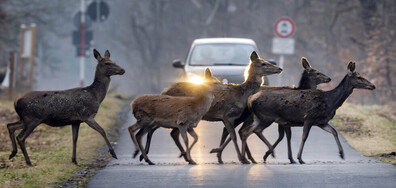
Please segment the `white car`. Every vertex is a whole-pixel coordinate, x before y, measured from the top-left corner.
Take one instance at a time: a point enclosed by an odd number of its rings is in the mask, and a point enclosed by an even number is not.
[[[205,38],[201,39],[196,39],[192,44],[184,64],[181,60],[174,60],[172,65],[176,68],[183,68],[185,72],[185,77],[189,78],[195,76],[202,76],[206,67],[210,68],[214,76],[220,79],[224,83],[234,83],[241,84],[244,80],[244,71],[249,62],[249,57],[252,51],[258,51],[257,47],[254,41],[250,39],[240,38]]]

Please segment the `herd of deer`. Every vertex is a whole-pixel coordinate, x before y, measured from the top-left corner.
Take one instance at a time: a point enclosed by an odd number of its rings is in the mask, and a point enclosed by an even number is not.
[[[288,157],[291,163],[295,163],[292,155],[290,143],[292,126],[298,126],[303,127],[302,139],[297,157],[300,163],[304,163],[301,157],[304,145],[312,126],[317,126],[333,135],[338,146],[340,157],[344,157],[343,149],[338,138],[337,131],[328,123],[334,116],[337,110],[351,94],[354,88],[374,90],[375,86],[355,71],[355,62],[350,62],[347,67],[348,72],[337,87],[329,91],[316,90],[318,84],[330,82],[330,78],[310,66],[306,58],[302,58],[303,73],[298,87],[282,87],[262,86],[264,76],[281,73],[282,69],[260,58],[257,53],[253,51],[250,56],[250,63],[247,68],[248,76],[243,84],[222,84],[217,78],[213,77],[210,70],[206,68],[204,84],[198,85],[187,82],[181,82],[175,83],[158,95],[143,95],[136,98],[131,105],[133,114],[137,122],[128,128],[131,137],[136,149],[133,158],[141,151],[140,160],[144,159],[150,165],[155,164],[147,157],[153,132],[160,127],[172,129],[171,136],[175,142],[185,160],[190,164],[196,164],[190,154],[192,147],[197,143],[198,137],[194,130],[200,120],[213,121],[221,121],[225,124],[219,148],[212,149],[211,153],[217,153],[218,163],[223,163],[221,156],[224,148],[232,140],[234,144],[238,158],[244,164],[251,163],[245,158],[245,154],[252,163],[256,163],[247,145],[247,139],[253,132],[269,147],[263,158],[265,162],[269,155],[273,154],[275,147],[283,138],[286,132],[288,151]],[[117,157],[103,129],[94,119],[101,103],[106,95],[112,75],[121,75],[126,72],[111,60],[109,51],[102,57],[98,51],[94,50],[94,56],[98,62],[93,83],[87,87],[58,91],[32,91],[16,99],[14,103],[15,109],[19,117],[19,121],[7,124],[12,145],[12,152],[9,158],[13,158],[17,153],[17,141],[24,155],[27,165],[32,165],[25,147],[25,140],[37,126],[43,123],[54,127],[72,125],[73,147],[72,162],[77,164],[76,155],[76,146],[80,124],[84,122],[103,136],[109,149],[110,154],[115,158]],[[272,146],[261,132],[274,122],[278,123],[279,138]],[[242,123],[239,133],[242,143],[242,150],[239,149],[235,128]],[[147,133],[147,142],[144,149],[141,139]],[[187,133],[195,139],[190,146]],[[185,144],[185,150],[179,140],[180,134]],[[23,130],[15,138],[15,132],[18,128]]]

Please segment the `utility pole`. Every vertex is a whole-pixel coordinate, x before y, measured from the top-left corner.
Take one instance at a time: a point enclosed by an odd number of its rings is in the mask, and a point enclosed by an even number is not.
[[[80,5],[81,10],[81,14],[80,31],[80,38],[81,36],[80,49],[80,87],[84,87],[84,79],[85,75],[84,74],[85,52],[85,14],[85,0],[80,0],[81,2],[81,7]]]

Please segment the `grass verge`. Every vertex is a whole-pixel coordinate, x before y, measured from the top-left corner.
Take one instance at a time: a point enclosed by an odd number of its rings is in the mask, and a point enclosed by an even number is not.
[[[332,122],[336,127],[338,131],[343,135],[351,146],[365,155],[376,158],[382,161],[396,165],[396,102],[395,102],[382,106],[365,106],[346,103],[338,110],[336,115]]]
[[[81,124],[79,134],[77,145],[77,159],[79,166],[74,165],[71,161],[72,151],[72,139],[71,126],[56,128],[50,127],[44,124],[37,127],[31,135],[26,140],[26,146],[33,165],[32,167],[26,166],[23,155],[19,148],[17,156],[10,160],[8,158],[12,148],[6,124],[14,121],[18,119],[14,111],[12,102],[8,101],[0,101],[0,187],[51,187],[61,185],[65,182],[71,181],[66,185],[73,185],[73,187],[80,187],[84,186],[88,178],[94,174],[89,169],[104,166],[110,158],[106,148],[103,147],[105,144],[103,137],[85,124]],[[108,94],[101,106],[95,119],[105,130],[113,145],[119,131],[114,130],[121,120],[117,117],[125,102],[125,97],[118,94]],[[77,179],[79,181],[72,181]]]

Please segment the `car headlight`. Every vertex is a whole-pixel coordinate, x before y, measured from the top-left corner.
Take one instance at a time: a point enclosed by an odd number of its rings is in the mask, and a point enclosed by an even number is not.
[[[188,78],[188,82],[196,84],[200,84],[204,83],[204,78],[200,76],[194,75],[190,75]]]

